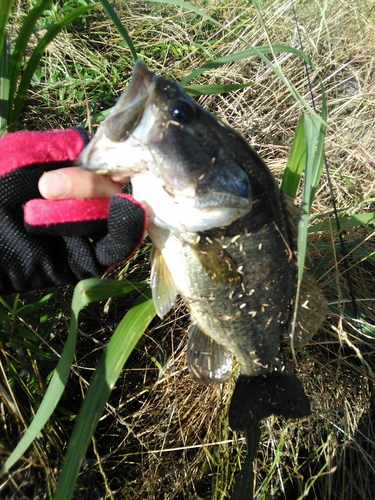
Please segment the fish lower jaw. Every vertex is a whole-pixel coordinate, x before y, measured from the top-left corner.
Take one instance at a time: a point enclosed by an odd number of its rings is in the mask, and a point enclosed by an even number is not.
[[[174,214],[167,211],[163,212],[163,211],[154,212],[154,217],[153,221],[155,225],[165,229],[173,230],[182,233],[195,233],[219,227],[224,227],[229,225],[242,216],[241,212],[235,209],[221,210],[212,210],[204,214],[193,207],[185,206],[189,204],[184,204],[176,209]]]
[[[162,180],[156,176],[151,172],[148,171],[136,176],[132,179],[133,193],[133,197],[150,208],[150,211],[153,215],[153,222],[156,226],[166,229],[177,231],[182,233],[204,231],[218,227],[227,226],[244,215],[248,212],[248,208],[221,207],[206,209],[205,210],[196,208],[195,203],[194,188],[190,187],[182,191],[175,190],[172,196],[166,191]]]

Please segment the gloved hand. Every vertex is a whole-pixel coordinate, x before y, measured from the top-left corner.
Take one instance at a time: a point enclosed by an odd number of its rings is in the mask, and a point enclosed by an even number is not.
[[[81,279],[102,275],[107,268],[131,256],[142,241],[145,230],[145,209],[128,195],[119,194],[111,198],[51,200],[43,199],[38,190],[38,181],[44,172],[71,165],[89,140],[89,136],[84,130],[74,128],[62,131],[32,132],[25,131],[7,134],[0,138],[0,295],[46,288],[55,285],[74,284]]]

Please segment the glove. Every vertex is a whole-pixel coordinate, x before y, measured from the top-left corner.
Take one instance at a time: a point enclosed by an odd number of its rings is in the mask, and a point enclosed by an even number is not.
[[[38,180],[45,171],[70,166],[90,139],[83,129],[74,128],[63,131],[31,132],[25,131],[7,134],[0,138],[0,295],[46,288],[55,285],[73,284],[84,278],[101,275],[111,266],[130,257],[141,243],[145,230],[145,209],[129,195],[120,194],[110,199],[84,199],[44,200],[38,190]]]

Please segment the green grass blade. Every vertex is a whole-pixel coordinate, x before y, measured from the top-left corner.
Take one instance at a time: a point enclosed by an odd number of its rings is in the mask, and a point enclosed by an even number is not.
[[[3,34],[2,47],[0,51],[0,136],[6,132],[7,127],[8,123],[9,105],[9,61],[10,57],[9,53],[9,49],[7,41],[7,35],[6,30]]]
[[[243,84],[217,84],[199,85],[183,86],[184,90],[191,96],[197,96],[213,94],[218,94],[225,93],[249,87],[249,86],[253,86],[253,82]]]
[[[363,260],[368,259],[375,259],[375,250],[367,250],[360,247],[369,239],[365,238],[359,238],[352,241],[346,243],[346,249],[348,254],[360,256]],[[330,260],[334,259],[336,255],[340,250],[341,246],[338,244],[333,246],[331,242],[315,242],[314,245],[315,248],[322,249],[326,252],[330,250],[334,249],[334,252],[328,254],[326,258],[320,261],[313,269],[318,269],[324,267]],[[375,233],[371,234],[371,238],[375,236]],[[374,225],[375,223],[375,212],[374,214]]]
[[[129,311],[120,323],[109,343],[97,367],[78,416],[68,448],[54,500],[67,500],[71,498],[78,473],[90,442],[112,389],[126,361],[149,324],[156,314],[151,295],[152,291],[148,290]]]
[[[119,32],[128,46],[131,52],[134,62],[138,59],[138,56],[135,48],[131,38],[128,32],[121,22],[116,13],[112,7],[107,0],[100,0],[101,3],[108,16],[116,27]]]
[[[111,296],[117,295],[131,291],[137,288],[145,287],[145,283],[134,284],[123,282],[117,282],[113,280],[87,279],[78,283],[74,291],[72,302],[71,320],[69,330],[69,334],[65,345],[53,376],[39,408],[35,416],[25,434],[0,471],[0,476],[6,473],[22,456],[38,435],[52,414],[56,407],[64,390],[70,371],[76,346],[78,322],[78,317],[80,310],[92,301],[104,300]]]
[[[304,184],[300,216],[298,228],[298,273],[299,287],[302,280],[306,253],[309,214],[312,202],[314,172],[316,147],[319,139],[320,134],[321,122],[315,119],[315,117],[309,114],[304,114],[304,124],[306,144],[306,160]]]
[[[322,134],[322,122],[313,115],[305,114],[305,124],[306,146],[306,164],[305,173],[304,192],[303,196],[308,204],[308,214],[313,202],[314,194],[316,187],[316,182],[320,180],[319,171],[321,169],[323,157],[322,156],[321,151],[318,151],[318,146],[321,140]]]
[[[299,285],[302,280],[306,253],[307,239],[308,221],[311,202],[311,194],[313,175],[314,156],[317,139],[317,130],[316,123],[311,115],[305,113],[304,118],[304,124],[306,147],[306,156],[305,175],[304,180],[302,201],[298,229],[298,275]]]
[[[9,85],[10,89],[9,106],[9,112],[8,121],[9,125],[13,125],[13,112],[14,102],[16,98],[16,94],[17,84],[28,44],[35,27],[37,21],[42,15],[44,11],[50,8],[52,0],[39,0],[30,11],[22,24],[11,55],[9,74]]]
[[[136,290],[148,287],[150,282],[131,282],[108,279],[90,278],[82,281],[78,283],[75,290],[79,293],[81,297],[82,307],[92,302],[103,300]]]
[[[204,18],[210,21],[218,26],[223,27],[223,25],[219,22],[197,7],[187,2],[185,2],[181,0],[147,0],[151,3],[161,3],[173,5],[177,7],[181,7],[186,10],[189,11],[194,12]]]
[[[306,254],[309,214],[322,173],[324,162],[324,146],[327,118],[327,107],[325,91],[322,83],[320,83],[321,91],[322,105],[321,118],[314,114],[305,113],[298,122],[292,146],[288,159],[281,186],[281,189],[295,198],[303,171],[305,172],[302,201],[298,229],[297,249],[298,253],[298,263],[297,274],[298,278],[291,334],[292,339],[294,335],[294,331],[299,303],[299,299],[304,270]]]
[[[295,141],[299,144],[295,148],[294,152],[299,163],[295,172],[292,172],[292,167],[290,163],[290,170],[287,175],[287,179],[284,183],[283,188],[293,191],[301,171],[302,163],[302,159],[305,158],[304,178],[302,200],[298,226],[298,233],[297,246],[298,254],[297,275],[298,277],[291,336],[293,338],[299,301],[300,291],[304,270],[306,254],[309,214],[316,189],[317,183],[319,181],[322,168],[323,158],[323,149],[325,130],[325,120],[318,119],[315,114],[304,113],[303,118],[303,125],[299,121],[298,128],[298,137]],[[302,131],[304,131],[304,141],[302,135]]]
[[[303,52],[291,46],[282,44],[273,44],[272,46],[266,45],[255,48],[254,46],[247,49],[229,54],[214,60],[209,61],[202,66],[193,71],[180,82],[181,85],[185,85],[193,79],[205,72],[239,60],[245,59],[251,57],[258,56],[259,54],[263,55],[285,53],[291,53],[298,56],[304,60],[307,64],[313,68],[313,64],[310,58]]]
[[[324,89],[322,87],[322,121],[316,124],[316,135],[311,138],[311,130],[308,137],[305,127],[306,118],[305,115],[301,116],[297,125],[283,178],[281,185],[281,189],[295,198],[303,172],[307,166],[307,158],[306,153],[308,146],[311,154],[309,158],[310,167],[312,170],[312,174],[310,190],[310,209],[312,204],[318,184],[319,184],[324,164],[324,144],[326,128],[327,113],[326,100]],[[314,114],[312,122],[316,121]]]
[[[5,132],[8,124],[9,96],[9,49],[7,41],[7,32],[6,28],[11,8],[12,0],[1,0],[0,3],[0,136]]]
[[[98,123],[105,119],[110,113],[112,111],[113,107],[111,107],[107,109],[94,114],[89,117],[91,118],[86,118],[86,119],[78,125],[82,127],[82,128],[86,128],[89,127],[90,122],[92,124]]]
[[[349,215],[349,216],[339,217],[340,226],[342,229],[354,227],[365,226],[371,226],[375,225],[375,212],[367,212],[369,213]],[[337,226],[330,221],[326,220],[313,225],[309,227],[308,232],[313,233],[319,231],[331,231],[333,227]]]
[[[36,46],[31,55],[22,76],[16,95],[14,102],[14,109],[12,113],[12,117],[9,120],[13,127],[18,121],[31,80],[43,54],[48,45],[67,25],[71,23],[80,16],[93,9],[98,7],[99,4],[91,4],[83,6],[77,8],[68,14],[60,21],[52,25]]]
[[[327,115],[328,115],[326,97],[323,84],[320,84],[321,90],[322,105],[321,114],[323,122],[320,124],[320,128],[318,136],[317,146],[315,155],[313,175],[312,183],[311,200],[311,204],[313,202],[317,188],[319,184],[324,165],[324,147],[326,131]]]
[[[12,0],[1,0],[0,5],[0,54],[1,54],[6,35],[6,28],[11,8],[12,2]]]
[[[282,182],[280,188],[283,191],[294,197],[296,196],[300,182],[306,163],[306,147],[305,124],[305,118],[303,114],[299,120],[296,128],[292,145],[289,155],[286,168],[284,173]]]

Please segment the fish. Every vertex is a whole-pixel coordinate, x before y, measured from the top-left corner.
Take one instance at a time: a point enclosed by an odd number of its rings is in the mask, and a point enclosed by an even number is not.
[[[190,312],[191,322],[188,335],[187,362],[190,376],[202,385],[223,384],[232,374],[234,357],[238,364],[239,371],[229,409],[229,425],[234,430],[244,430],[271,415],[302,419],[310,414],[310,403],[302,385],[290,363],[285,360],[282,350],[283,337],[291,328],[297,281],[295,239],[292,202],[280,190],[269,168],[243,137],[226,123],[204,109],[175,82],[151,72],[142,61],[137,61],[128,87],[78,159],[82,167],[121,182],[131,180],[133,197],[146,205],[149,217],[148,233],[153,243],[150,283],[156,311],[161,318],[167,315],[179,294]],[[296,321],[293,326],[295,344],[302,345],[312,338],[324,320],[326,312],[324,295],[314,279],[305,273]]]

